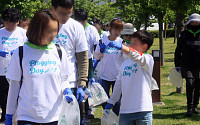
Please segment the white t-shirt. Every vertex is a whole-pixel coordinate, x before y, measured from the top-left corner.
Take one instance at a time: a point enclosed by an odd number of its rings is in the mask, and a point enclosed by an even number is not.
[[[101,38],[106,37],[110,35],[108,32],[104,31],[102,32],[104,33],[100,34],[100,38],[103,39]]]
[[[96,46],[99,42],[100,38],[97,30],[94,26],[90,25],[85,29],[85,30],[87,42],[88,42],[88,46],[89,50],[88,53],[88,57],[89,59],[93,58],[94,46],[95,44]]]
[[[61,45],[66,51],[68,60],[69,60],[69,64],[71,69],[72,69],[72,73],[70,77],[69,78],[70,84],[72,89],[77,87],[77,75],[76,58],[75,53],[83,52],[88,50],[88,45],[86,39],[84,28],[80,23],[71,18],[64,24],[60,24],[60,29],[58,34],[54,40],[54,43],[57,44]]]
[[[32,48],[25,44],[23,48],[23,58],[22,62],[23,72],[23,82],[20,90],[18,102],[17,115],[17,119],[20,120],[30,121],[38,123],[45,123],[50,122],[57,121],[59,117],[62,99],[63,99],[62,90],[68,86],[70,82],[61,82],[61,79],[66,79],[71,72],[69,68],[68,63],[66,56],[65,50],[61,48],[62,50],[62,63],[59,57],[55,44],[51,45],[53,49],[44,50],[36,49]],[[11,59],[10,63],[6,77],[7,79],[16,81],[20,81],[21,77],[21,73],[22,73],[19,60],[19,49],[16,49]]]
[[[151,92],[151,82],[153,69],[154,61],[152,56],[148,54],[143,54],[142,56],[136,52],[131,51],[128,56],[129,56],[129,59],[128,59],[123,63],[116,81],[114,88],[113,94],[112,94],[108,103],[114,104],[121,98],[120,114],[134,113],[148,111],[153,111],[152,101]]]
[[[101,64],[100,62],[101,67],[100,74],[100,78],[108,81],[115,81],[117,78],[117,76],[119,72],[119,70],[124,60],[123,52],[122,51],[115,48],[107,47],[106,46],[105,52],[104,50],[103,56],[100,60]],[[102,39],[102,43],[103,43],[107,46],[111,41],[107,38],[109,37],[103,37]],[[100,51],[100,47],[98,43],[95,51],[95,53],[97,53],[101,54]],[[122,43],[123,40],[119,37],[117,37],[116,42]],[[95,56],[99,54],[97,54],[94,55],[96,59],[99,59],[99,57]]]
[[[7,31],[5,27],[0,29],[0,50],[5,49],[6,52],[10,52],[10,51],[14,50],[18,47],[23,45],[26,41],[27,39],[26,34],[26,30],[23,29],[19,27],[17,27],[15,31],[11,32]],[[11,58],[11,54],[9,53],[5,58],[0,56],[0,76],[5,76],[7,71],[8,66]]]

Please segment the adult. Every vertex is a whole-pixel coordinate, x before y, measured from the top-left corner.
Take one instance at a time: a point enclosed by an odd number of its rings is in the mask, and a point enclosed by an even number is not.
[[[86,10],[82,9],[78,9],[76,10],[75,11],[75,20],[76,20],[82,24],[84,26],[86,38],[88,43],[89,50],[88,50],[89,66],[88,78],[91,85],[95,82],[94,75],[93,58],[93,53],[96,47],[99,42],[100,37],[99,36],[97,29],[93,26],[89,24],[87,20],[88,18],[88,12]],[[89,107],[88,100],[86,102],[85,108],[86,114],[86,118],[92,119],[93,117],[94,119],[94,115],[90,112],[92,112],[91,108]],[[87,81],[87,85],[88,87],[88,83]]]
[[[95,59],[99,60],[100,59],[101,59],[101,63],[100,78],[102,80],[101,84],[108,96],[109,98],[110,90],[111,86],[114,87],[117,76],[119,72],[119,70],[124,60],[123,52],[122,51],[115,48],[110,47],[106,46],[112,41],[116,41],[118,43],[122,43],[123,40],[119,37],[123,29],[123,25],[120,19],[113,19],[111,22],[110,27],[111,25],[110,34],[110,35],[102,38],[102,44],[98,44],[94,54]],[[113,108],[113,110],[117,116],[119,114],[119,110],[120,104],[118,101]],[[103,108],[105,108],[105,105],[107,104],[103,104]]]
[[[199,105],[200,85],[200,38],[200,15],[195,13],[189,17],[189,21],[186,23],[186,27],[187,29],[181,32],[179,39],[177,43],[177,47],[175,53],[175,66],[178,72],[180,71],[182,75],[182,77],[186,79],[186,85],[187,103],[187,111],[186,115],[191,117],[192,113],[199,114],[199,112],[197,109],[198,103]]]
[[[54,43],[57,44],[61,45],[65,50],[67,54],[68,61],[70,62],[70,68],[71,66],[73,72],[72,73],[69,77],[70,87],[77,99],[80,104],[81,114],[82,121],[84,121],[84,116],[85,112],[83,111],[84,107],[81,102],[84,100],[86,87],[86,83],[88,80],[88,46],[85,34],[84,27],[77,21],[69,17],[73,14],[73,12],[74,0],[52,0],[51,3],[51,9],[54,15],[58,18],[59,22],[59,32],[55,39],[54,38]]]
[[[134,32],[134,29],[133,24],[129,23],[125,23],[127,24],[124,24],[123,30],[122,35],[121,33],[124,43],[127,43],[125,44],[129,45],[131,41],[131,37]]]
[[[99,34],[101,40],[103,37],[109,36],[109,33],[105,31],[104,32],[102,28],[103,26],[103,25],[101,21],[102,20],[97,20],[99,19],[95,20],[94,25],[96,28]]]
[[[7,82],[6,75],[7,70],[11,57],[12,54],[16,48],[22,45],[23,45],[27,38],[26,37],[26,30],[23,29],[17,26],[19,22],[20,17],[20,13],[17,9],[13,8],[9,8],[5,10],[4,10],[2,14],[3,22],[5,27],[1,28],[0,31],[0,72],[0,105],[2,109],[1,121],[2,123],[5,119],[6,107],[8,91],[9,87],[9,83]]]
[[[10,63],[6,77],[10,81],[10,85],[8,97],[8,101],[6,115],[6,125],[12,125],[12,118],[17,104],[17,109],[16,111],[17,115],[18,125],[57,125],[60,113],[61,113],[61,105],[63,98],[63,94],[65,95],[68,102],[71,102],[72,98],[72,92],[69,91],[67,78],[71,72],[69,68],[65,50],[62,47],[54,45],[53,40],[58,33],[59,25],[58,21],[55,17],[50,10],[41,10],[36,13],[32,19],[30,26],[27,32],[28,42],[26,42],[24,46],[17,49],[15,51],[10,62]]]

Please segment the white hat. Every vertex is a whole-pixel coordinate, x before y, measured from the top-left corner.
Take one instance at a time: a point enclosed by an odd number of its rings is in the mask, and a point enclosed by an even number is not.
[[[187,25],[191,22],[199,22],[200,24],[200,15],[196,13],[192,14],[189,18],[189,20],[188,23],[187,21],[185,25]]]
[[[125,35],[132,35],[134,33],[134,29],[133,24],[129,23],[126,23],[123,28],[123,32],[120,34]]]

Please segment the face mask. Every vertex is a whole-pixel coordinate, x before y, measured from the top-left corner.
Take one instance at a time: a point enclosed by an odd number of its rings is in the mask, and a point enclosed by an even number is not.
[[[188,24],[187,29],[191,29],[189,30],[195,31],[200,30],[200,25],[198,26],[193,26],[189,25]]]

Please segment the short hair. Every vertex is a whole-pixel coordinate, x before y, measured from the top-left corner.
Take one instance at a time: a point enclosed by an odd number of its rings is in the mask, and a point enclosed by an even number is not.
[[[58,25],[58,32],[59,30],[59,22],[55,16],[54,16],[50,10],[41,10],[37,12],[33,17],[31,21],[28,29],[26,34],[29,42],[36,45],[41,45],[41,41],[45,31],[47,29],[49,21],[52,20],[57,21]]]
[[[8,8],[2,12],[2,17],[4,21],[14,22],[14,23],[18,22],[20,18],[20,14],[19,10],[18,10],[15,8]]]
[[[75,20],[79,21],[83,21],[87,20],[88,16],[88,12],[84,9],[76,9],[75,12]]]
[[[142,43],[143,44],[147,44],[148,46],[147,50],[152,46],[153,42],[153,36],[148,32],[144,30],[138,30],[137,32],[133,33],[132,38],[138,38]]]
[[[74,0],[52,0],[51,3],[52,5],[55,9],[59,6],[63,8],[72,8],[74,5]]]
[[[110,24],[110,26],[111,28],[123,30],[123,24],[121,20],[119,19],[113,19]]]

